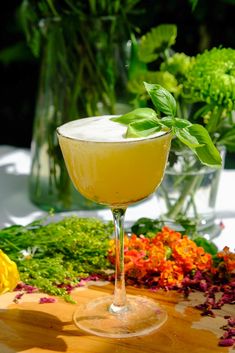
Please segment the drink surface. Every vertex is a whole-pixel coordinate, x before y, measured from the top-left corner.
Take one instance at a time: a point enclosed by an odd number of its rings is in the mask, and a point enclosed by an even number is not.
[[[125,139],[124,135],[126,131],[126,126],[111,121],[108,117],[99,117],[76,120],[66,124],[58,129],[58,135],[59,141],[69,175],[75,186],[81,194],[95,202],[118,207],[125,206],[143,199],[151,194],[158,187],[162,180],[170,146],[171,137],[171,133],[161,132],[146,138]]]

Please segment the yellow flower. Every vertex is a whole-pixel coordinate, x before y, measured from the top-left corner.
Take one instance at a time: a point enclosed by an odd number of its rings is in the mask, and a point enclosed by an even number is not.
[[[20,279],[16,264],[0,249],[0,294],[7,293],[5,292],[11,291],[15,288]]]

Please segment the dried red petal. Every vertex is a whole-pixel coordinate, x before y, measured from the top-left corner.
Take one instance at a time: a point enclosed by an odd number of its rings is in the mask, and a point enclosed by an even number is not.
[[[235,318],[231,317],[228,318],[228,323],[231,327],[235,327]]]
[[[55,303],[56,301],[56,299],[51,297],[43,297],[39,299],[39,304],[51,303]]]
[[[233,346],[233,345],[235,342],[233,338],[223,338],[222,340],[221,338],[218,344],[220,346],[226,347]]]

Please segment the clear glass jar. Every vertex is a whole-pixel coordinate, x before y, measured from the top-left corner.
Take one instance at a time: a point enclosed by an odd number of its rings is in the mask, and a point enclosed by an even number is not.
[[[67,173],[56,135],[56,128],[68,121],[89,116],[108,114],[121,114],[129,110],[128,97],[126,90],[127,71],[127,48],[122,34],[118,26],[115,27],[117,19],[97,19],[91,23],[79,23],[79,33],[74,28],[70,22],[63,23],[57,18],[42,20],[40,24],[44,39],[42,47],[40,77],[34,124],[31,152],[31,170],[29,180],[29,195],[32,202],[42,209],[48,211],[52,209],[56,211],[81,210],[91,210],[102,207],[86,199],[75,190]]]
[[[162,183],[157,192],[158,204],[162,217],[171,223],[180,224],[186,220],[195,222],[199,230],[201,229],[205,229],[213,225],[216,217],[215,211],[217,194],[221,170],[223,168],[212,168],[204,165],[200,162],[195,154],[188,149],[179,152],[175,151],[171,151],[171,155],[165,173]],[[225,150],[223,147],[220,152],[223,160],[225,159]]]

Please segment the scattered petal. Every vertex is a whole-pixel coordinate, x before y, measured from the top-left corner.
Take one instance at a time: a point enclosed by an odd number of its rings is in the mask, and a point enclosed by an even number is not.
[[[219,347],[220,346],[226,347],[233,346],[234,342],[235,342],[234,339],[230,338],[222,338],[221,340],[220,338],[218,345],[219,343]]]
[[[43,297],[39,299],[39,304],[51,303],[55,303],[56,301],[56,299],[51,297]]]

